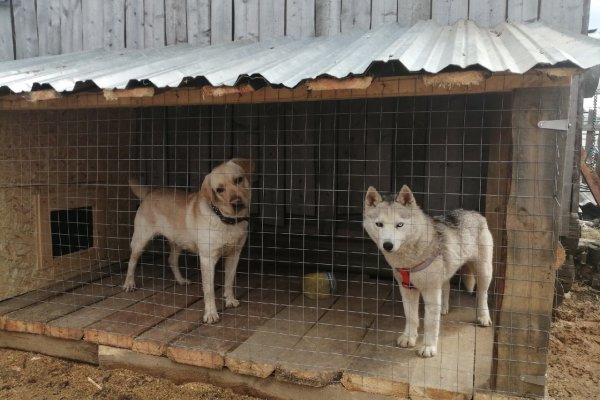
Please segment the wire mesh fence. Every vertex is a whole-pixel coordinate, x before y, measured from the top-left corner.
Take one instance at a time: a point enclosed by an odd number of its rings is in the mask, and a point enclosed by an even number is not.
[[[502,302],[545,298],[529,288],[536,283],[535,274],[510,275],[505,264],[512,262],[525,271],[545,264],[530,258],[551,251],[554,227],[535,223],[539,219],[554,220],[559,211],[556,204],[558,139],[538,139],[518,116],[529,112],[508,93],[485,94],[256,104],[19,112],[1,116],[0,206],[0,261],[7,269],[0,288],[2,328],[133,349],[137,352],[168,357],[177,362],[212,368],[226,367],[237,373],[265,377],[275,374],[286,380],[320,386],[341,381],[348,387],[357,387],[368,378],[395,384],[407,383],[461,393],[490,389],[490,382],[503,373],[497,361],[529,362],[498,350],[498,345],[513,345],[512,338],[476,325],[484,302],[495,325],[503,323],[499,315]],[[407,238],[432,238],[440,243],[438,257],[478,263],[481,248],[493,247],[489,302],[468,294],[469,276],[476,270],[462,269],[450,281],[448,311],[442,297],[425,301],[424,329],[418,330],[417,349],[432,335],[426,321],[442,318],[435,357],[421,358],[414,349],[399,348],[397,340],[407,323],[397,269],[419,265],[431,252],[403,253],[394,260],[364,229],[367,188],[372,186],[382,195],[381,205],[406,207],[399,210],[382,209],[376,223],[411,226]],[[429,216],[441,218],[459,208],[484,214],[492,239],[481,243],[481,235],[454,235],[474,222],[449,218],[442,222],[412,223],[418,211],[398,197],[404,184],[411,188],[414,203]],[[144,228],[150,232],[133,277],[136,290],[123,290],[133,236]],[[253,160],[254,171],[236,169],[213,173],[218,166],[230,159]],[[527,208],[529,216],[513,215],[508,200],[512,192],[516,202],[539,201],[539,207]],[[135,197],[129,182],[134,177],[145,188],[172,188]],[[557,110],[538,96],[533,108],[537,118]],[[513,216],[528,219],[509,235],[506,221]],[[504,293],[506,282],[523,281],[523,292]],[[429,274],[420,291],[427,292],[437,273]],[[234,301],[226,286],[235,270]],[[525,306],[522,315],[547,320]],[[326,281],[316,296],[306,288]],[[212,171],[212,185],[204,197],[203,186]],[[234,242],[222,239],[243,231]],[[465,252],[474,245],[479,247],[472,257]],[[145,225],[135,221],[143,213]]]

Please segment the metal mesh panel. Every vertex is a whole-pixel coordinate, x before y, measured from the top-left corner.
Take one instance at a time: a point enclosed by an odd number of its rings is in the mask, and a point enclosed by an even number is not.
[[[18,112],[1,115],[0,201],[4,215],[0,224],[0,261],[8,270],[1,288],[2,329],[92,342],[170,358],[176,362],[210,368],[228,368],[235,373],[280,379],[319,387],[340,382],[348,389],[408,395],[416,387],[455,393],[491,392],[507,374],[506,363],[529,363],[544,370],[544,359],[521,359],[513,340],[547,334],[549,316],[527,305],[531,302],[545,304],[546,298],[533,288],[540,283],[535,272],[546,265],[546,254],[554,255],[556,226],[545,224],[560,212],[556,201],[558,140],[549,132],[540,140],[535,127],[524,123],[557,113],[558,107],[537,94],[532,103],[516,102],[510,93],[255,104]],[[436,356],[420,358],[414,348],[400,348],[396,342],[406,323],[401,296],[388,261],[363,228],[365,195],[370,185],[395,199],[404,184],[409,186],[419,207],[431,217],[441,217],[456,209],[473,210],[484,215],[494,240],[493,277],[488,300],[494,327],[477,327],[477,299],[466,290],[464,269],[450,280],[450,311],[442,317]],[[136,210],[141,206],[127,182],[134,177],[147,188],[169,187],[188,193],[200,190],[205,178],[215,167],[232,158],[252,159],[257,167],[249,183],[251,194],[247,240],[243,243],[234,288],[240,307],[227,308],[225,262],[221,259],[215,264],[214,291],[219,322],[204,323],[206,293],[201,282],[200,260],[193,250],[175,258],[187,285],[177,285],[169,265],[170,244],[161,234],[166,223],[183,228],[185,220],[149,219],[156,229],[136,267],[134,292],[123,291]],[[52,253],[50,218],[57,209],[91,209],[92,247],[58,256]],[[314,299],[304,294],[303,278],[312,273],[328,273],[336,279],[330,294]],[[212,235],[210,227],[201,226],[194,232],[182,231],[189,251]],[[162,195],[174,197],[165,214],[184,206],[197,213],[194,203],[206,201],[194,196],[180,204],[172,191]],[[460,253],[466,244],[459,241],[444,245],[442,251]],[[234,254],[230,247],[214,251],[213,259]],[[521,342],[526,350],[539,346],[536,340]],[[422,326],[417,337],[417,350],[424,341]],[[411,235],[419,235],[424,226],[414,226]],[[503,384],[519,394],[524,388]]]

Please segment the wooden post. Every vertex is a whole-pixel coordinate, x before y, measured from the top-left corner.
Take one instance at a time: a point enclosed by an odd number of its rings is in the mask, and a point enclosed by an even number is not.
[[[503,294],[501,294],[499,314],[496,322],[497,352],[495,386],[496,391],[524,395],[544,396],[544,390],[548,345],[554,289],[555,273],[553,266],[559,226],[556,220],[560,213],[556,199],[562,189],[557,187],[556,176],[558,141],[556,132],[537,127],[538,121],[556,119],[565,114],[565,104],[560,100],[569,94],[568,88],[557,89],[522,89],[513,91],[512,138],[512,176],[506,214],[506,269]]]

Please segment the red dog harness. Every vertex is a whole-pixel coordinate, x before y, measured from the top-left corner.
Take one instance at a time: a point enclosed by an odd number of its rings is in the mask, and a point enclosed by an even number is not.
[[[402,281],[402,286],[409,289],[413,289],[416,287],[412,283],[410,277],[411,272],[417,272],[423,270],[429,266],[440,254],[439,249],[433,253],[426,259],[422,263],[417,264],[410,268],[396,268],[397,272],[401,275]]]

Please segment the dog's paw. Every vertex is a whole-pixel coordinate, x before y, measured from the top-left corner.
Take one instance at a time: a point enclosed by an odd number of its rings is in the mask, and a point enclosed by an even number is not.
[[[186,279],[182,278],[180,279],[176,279],[177,284],[180,285],[188,285],[192,283],[189,279]]]
[[[492,325],[492,322],[490,317],[489,314],[485,314],[487,315],[479,316],[477,319],[477,321],[479,325],[484,327],[488,327]]]
[[[126,278],[126,279],[123,285],[123,288],[125,292],[133,292],[136,288],[135,282],[134,279],[132,279]]]
[[[412,337],[402,334],[404,335],[399,336],[397,340],[397,346],[405,348],[410,347],[414,347],[416,343],[416,337]]]
[[[437,347],[435,346],[422,346],[422,347],[418,349],[417,354],[422,357],[425,358],[429,358],[435,356],[437,353]]]
[[[235,308],[239,306],[240,304],[238,300],[233,297],[229,297],[231,298],[226,298],[225,307],[228,308]]]
[[[206,312],[203,317],[203,322],[208,324],[212,324],[217,322],[219,321],[219,317],[217,312]]]
[[[446,305],[442,305],[441,310],[441,315],[447,315],[449,311],[449,305],[445,304]]]

